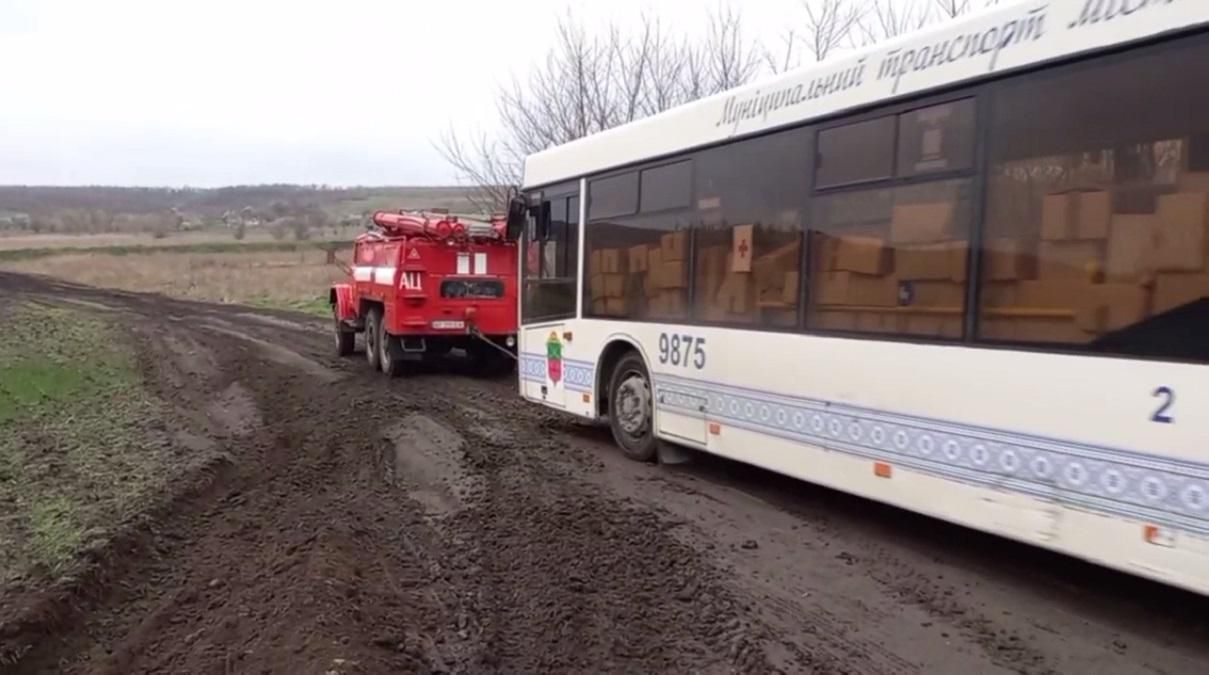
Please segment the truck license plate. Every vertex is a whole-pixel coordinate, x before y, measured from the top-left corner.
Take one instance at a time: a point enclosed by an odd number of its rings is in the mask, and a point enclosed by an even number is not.
[[[439,330],[444,330],[463,329],[465,325],[463,321],[435,321],[431,323],[433,328]]]

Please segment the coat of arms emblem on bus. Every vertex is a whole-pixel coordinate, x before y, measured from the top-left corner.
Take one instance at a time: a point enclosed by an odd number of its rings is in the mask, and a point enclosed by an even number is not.
[[[549,380],[557,384],[562,378],[562,344],[558,337],[557,332],[552,331],[546,343],[547,353],[547,371]]]

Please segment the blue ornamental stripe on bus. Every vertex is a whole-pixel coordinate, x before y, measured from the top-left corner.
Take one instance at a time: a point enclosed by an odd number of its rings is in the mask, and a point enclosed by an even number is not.
[[[1066,505],[1174,527],[1209,536],[1209,468],[1207,464],[951,422],[916,417],[669,376],[656,376],[656,392],[664,408],[700,418],[700,405],[705,401],[705,416],[739,428],[898,465],[964,483],[1062,501]]]
[[[586,392],[591,392],[594,386],[595,368],[591,362],[568,359],[564,358],[563,386],[568,390]],[[520,376],[523,380],[532,382],[545,383],[547,378],[546,356],[542,354],[526,353],[521,355],[519,366]]]

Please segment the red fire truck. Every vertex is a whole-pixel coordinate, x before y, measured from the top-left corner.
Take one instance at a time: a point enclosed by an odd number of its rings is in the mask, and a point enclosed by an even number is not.
[[[514,367],[518,319],[517,298],[517,246],[508,227],[510,221],[525,217],[521,212],[489,221],[470,220],[435,212],[377,211],[371,219],[376,227],[356,238],[349,280],[333,285],[330,292],[337,352],[342,356],[353,354],[356,334],[363,332],[366,358],[371,366],[393,377],[402,373],[406,362],[448,354],[453,348],[464,350],[478,373],[503,374]]]

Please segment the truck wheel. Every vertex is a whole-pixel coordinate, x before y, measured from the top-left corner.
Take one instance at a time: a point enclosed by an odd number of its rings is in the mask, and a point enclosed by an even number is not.
[[[364,335],[366,359],[372,369],[378,370],[380,366],[380,358],[381,350],[379,345],[379,341],[381,320],[381,310],[375,307],[371,307],[366,314],[366,318]]]
[[[338,305],[333,304],[332,308],[336,349],[338,356],[344,357],[352,354],[355,346],[355,332],[347,328],[339,318],[339,314]]]
[[[609,423],[614,439],[628,458],[644,462],[654,462],[657,456],[658,440],[655,436],[653,424],[653,399],[649,373],[641,356],[634,351],[623,357],[617,364],[612,374],[609,389]]]
[[[378,320],[377,342],[380,347],[379,364],[383,373],[390,377],[396,377],[403,372],[403,348],[399,337],[391,335],[385,331],[385,321]]]

